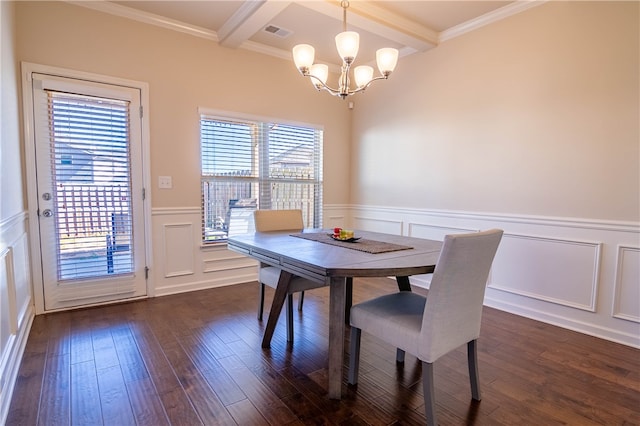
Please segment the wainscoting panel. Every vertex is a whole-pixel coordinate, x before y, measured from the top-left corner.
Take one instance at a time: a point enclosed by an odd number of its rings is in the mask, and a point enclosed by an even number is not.
[[[199,208],[157,208],[152,211],[153,235],[163,235],[153,241],[154,264],[159,273],[151,273],[150,295],[159,296],[253,281],[257,280],[257,263],[252,259],[228,250],[225,243],[217,244],[203,245],[200,238],[201,216]]]
[[[6,356],[8,348],[15,333],[15,325],[16,321],[15,314],[15,298],[14,283],[12,269],[12,250],[8,248],[0,252],[0,356],[0,367],[3,367],[3,360]]]
[[[373,206],[326,205],[323,213],[325,227],[340,227],[440,240],[450,233],[473,232],[494,228],[504,229],[505,234],[494,263],[485,298],[485,305],[588,334],[640,348],[640,250],[638,246],[640,224],[635,223],[568,218],[558,218],[465,212],[441,211]],[[164,236],[153,240],[154,265],[162,272],[152,273],[151,294],[156,296],[257,280],[257,262],[228,250],[224,244],[202,246],[200,239],[200,208],[158,208],[153,210],[153,235]],[[411,276],[412,285],[428,287],[431,275]]]
[[[445,236],[449,234],[453,234],[475,232],[480,231],[477,229],[456,227],[440,226],[418,223],[408,223],[408,236],[434,240],[443,241]]]
[[[194,274],[194,260],[192,250],[186,249],[192,244],[193,238],[193,227],[191,223],[170,223],[164,225],[164,265],[165,271],[164,275],[166,278]]]
[[[29,265],[29,251],[27,234],[23,233],[15,242],[12,248],[13,256],[13,265],[12,267],[14,276],[15,294],[16,307],[15,310],[17,323],[16,324],[17,329],[22,328],[30,310],[32,305],[32,292],[31,277]]]
[[[599,261],[601,244],[521,235],[505,234],[498,249],[492,270],[490,287],[517,294],[588,311],[595,311],[595,301],[599,272]]]
[[[617,256],[615,279],[615,295],[613,307],[613,317],[640,323],[640,305],[638,302],[640,299],[640,285],[638,285],[638,278],[640,275],[640,248],[636,247],[623,246],[619,246]]]
[[[12,393],[21,359],[35,312],[33,304],[31,289],[27,226],[27,213],[21,213],[0,222],[0,424],[4,424],[7,415]]]
[[[402,221],[386,219],[380,219],[369,217],[365,217],[355,216],[352,221],[353,224],[352,228],[365,230],[373,232],[378,232],[390,234],[401,235],[403,234],[403,223]]]
[[[503,229],[505,233],[492,268],[485,297],[485,305],[609,340],[640,348],[640,251],[638,244],[640,233],[640,223],[597,220],[581,218],[549,217],[402,208],[395,207],[355,205],[344,216],[352,218],[351,228],[396,233],[427,239],[442,240],[446,234],[478,231],[493,228]],[[430,274],[411,277],[411,284],[429,288]]]
[[[245,257],[238,257],[236,253],[231,251],[227,250],[228,253],[218,258],[206,259],[203,260],[203,273],[218,273],[225,271],[247,268],[253,266],[257,269],[257,262],[251,260]]]

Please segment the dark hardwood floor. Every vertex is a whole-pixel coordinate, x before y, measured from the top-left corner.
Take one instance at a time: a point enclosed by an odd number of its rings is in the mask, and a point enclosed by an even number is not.
[[[259,347],[265,322],[256,321],[258,287],[256,282],[109,306],[36,316],[27,344],[8,417],[7,425],[130,425],[217,425],[352,425],[425,424],[419,363],[408,354],[403,368],[395,364],[395,349],[363,333],[359,386],[355,389],[346,385],[346,363],[342,401],[328,400],[326,393],[328,288],[306,292],[303,314],[295,316],[295,343],[286,345],[284,315],[280,320],[269,351]],[[478,355],[483,399],[479,404],[471,401],[464,346],[435,362],[437,411],[441,425],[623,425],[640,424],[640,351],[485,307]],[[386,279],[355,279],[354,302],[396,290],[394,281]],[[268,290],[267,307],[274,292]]]

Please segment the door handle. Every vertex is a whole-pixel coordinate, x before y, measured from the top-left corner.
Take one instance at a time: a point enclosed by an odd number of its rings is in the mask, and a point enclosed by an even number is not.
[[[45,217],[49,217],[53,216],[53,211],[50,209],[45,209],[42,214]]]

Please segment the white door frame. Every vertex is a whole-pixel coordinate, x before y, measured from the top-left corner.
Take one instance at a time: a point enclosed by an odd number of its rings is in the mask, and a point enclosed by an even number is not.
[[[40,251],[40,235],[38,221],[38,190],[36,176],[36,170],[33,102],[32,73],[48,74],[68,78],[129,87],[140,90],[143,114],[142,121],[142,178],[145,191],[145,198],[143,202],[143,208],[145,239],[145,259],[149,272],[147,282],[147,297],[153,297],[154,286],[149,284],[153,282],[151,230],[150,152],[149,101],[149,83],[43,65],[21,62],[22,78],[23,120],[25,146],[25,160],[27,187],[28,221],[28,227],[31,257],[31,273],[36,315],[51,311],[45,311],[42,263]]]

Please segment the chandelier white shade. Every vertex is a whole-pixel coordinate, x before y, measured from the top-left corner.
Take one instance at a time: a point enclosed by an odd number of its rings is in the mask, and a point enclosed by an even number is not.
[[[343,61],[348,63],[352,63],[355,59],[357,55],[359,48],[359,33],[352,31],[345,31],[336,35],[335,40],[336,46],[339,54]]]
[[[337,89],[332,88],[326,84],[328,76],[328,66],[323,64],[314,64],[315,54],[315,48],[308,44],[298,44],[293,49],[293,57],[295,65],[303,76],[309,77],[316,90],[324,90],[333,95],[343,98],[365,90],[374,80],[387,79],[396,66],[398,58],[398,50],[393,48],[381,48],[376,53],[376,60],[380,76],[373,77],[374,69],[366,65],[355,67],[354,72],[355,88],[351,90],[349,74],[352,64],[357,56],[359,48],[359,34],[354,31],[346,31],[346,12],[349,5],[348,1],[344,0],[340,3],[343,10],[343,31],[335,37],[336,47],[342,60],[341,74],[339,80],[339,85]]]

